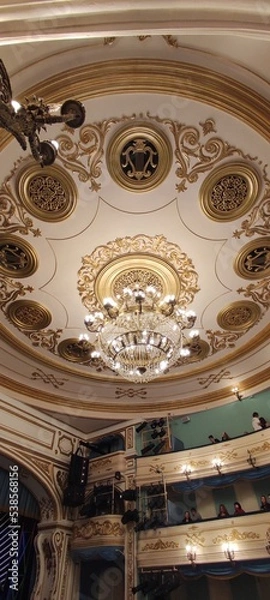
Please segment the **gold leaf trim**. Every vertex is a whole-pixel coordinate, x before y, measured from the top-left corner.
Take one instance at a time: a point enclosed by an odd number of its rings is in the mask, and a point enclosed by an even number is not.
[[[150,542],[144,545],[141,550],[142,552],[146,552],[151,550],[158,551],[169,549],[174,549],[179,548],[179,543],[174,541],[165,541],[165,542],[160,539],[154,542]]]

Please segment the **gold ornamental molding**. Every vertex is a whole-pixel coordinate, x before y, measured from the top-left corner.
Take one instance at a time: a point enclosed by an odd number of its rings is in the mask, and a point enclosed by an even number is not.
[[[172,540],[163,541],[162,539],[158,539],[157,541],[151,542],[146,543],[141,549],[141,552],[160,551],[161,551],[169,549],[177,549],[180,547],[179,542]]]
[[[253,326],[257,322],[261,315],[261,310],[259,306],[254,302],[246,300],[234,302],[224,308],[218,313],[217,318],[218,325],[223,329],[227,331],[236,332],[241,332],[245,331]]]
[[[169,172],[172,164],[172,148],[167,138],[162,131],[153,125],[138,121],[139,122],[129,124],[116,131],[109,143],[106,157],[108,170],[113,180],[122,187],[129,191],[140,192],[152,190],[161,183],[165,179]]]
[[[264,277],[268,277],[270,274],[270,237],[265,237],[257,238],[245,245],[239,253],[234,263],[234,271],[241,277],[247,279],[260,279]]]
[[[189,305],[198,291],[198,275],[189,257],[175,244],[168,241],[163,235],[149,236],[140,234],[133,237],[118,238],[109,242],[105,245],[99,246],[89,255],[82,258],[82,266],[78,273],[78,290],[85,307],[90,311],[102,304],[102,299],[109,296],[116,299],[117,293],[139,282],[143,290],[149,285],[156,285],[163,299],[169,293],[175,295],[185,307]]]
[[[10,320],[17,328],[31,331],[36,330],[40,330],[48,327],[52,319],[50,311],[39,303],[35,301],[29,300],[17,300],[8,305],[7,310],[7,316]]]
[[[36,271],[38,266],[38,261],[36,253],[33,247],[25,240],[14,235],[10,234],[5,235],[1,233],[0,238],[0,273],[5,276],[15,278],[21,278],[28,277]]]
[[[201,102],[202,97],[205,103],[224,111],[247,124],[265,139],[270,140],[269,101],[254,90],[231,78],[205,67],[182,62],[151,59],[130,59],[102,61],[67,70],[48,79],[23,92],[21,96],[31,96],[35,94],[42,97],[51,102],[62,102],[68,97],[77,97],[83,100],[114,94],[135,93],[162,93],[189,99]],[[0,145],[0,150],[10,141],[11,137],[1,132]]]
[[[202,209],[206,215],[211,219],[218,222],[229,221],[239,218],[249,210],[257,199],[259,191],[259,181],[257,173],[250,165],[239,162],[233,162],[228,164],[220,166],[212,171],[204,180],[200,189],[200,201]]]
[[[71,176],[58,166],[45,167],[41,170],[35,165],[29,165],[23,172],[19,172],[16,182],[16,188],[18,196],[29,213],[41,220],[51,222],[57,222],[66,219],[75,210],[77,199],[77,188]]]
[[[253,531],[241,532],[240,531],[236,529],[232,529],[228,534],[220,535],[213,539],[212,541],[214,545],[219,545],[225,542],[243,541],[260,539],[260,534],[257,533]]]

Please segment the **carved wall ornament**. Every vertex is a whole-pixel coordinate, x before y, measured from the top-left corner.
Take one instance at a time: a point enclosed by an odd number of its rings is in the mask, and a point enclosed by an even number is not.
[[[40,347],[53,353],[55,353],[59,338],[61,336],[62,330],[53,330],[49,329],[45,330],[33,332],[28,332],[25,330],[24,332],[28,337],[34,347]]]
[[[44,521],[53,521],[56,517],[56,508],[54,503],[52,499],[48,497],[42,497],[39,501],[41,516],[41,520]]]
[[[111,467],[112,463],[112,459],[110,458],[100,458],[100,459],[94,462],[91,461],[91,472],[94,472],[98,470],[100,471],[107,469],[108,471],[108,467]]]
[[[268,278],[253,284],[251,283],[245,288],[240,288],[236,291],[239,293],[242,293],[245,297],[250,298],[255,302],[262,305],[264,312],[269,309],[270,303],[270,279]]]
[[[234,264],[234,271],[241,277],[248,279],[260,279],[270,275],[270,237],[264,237],[262,238],[257,238],[244,246],[236,258]]]
[[[209,387],[214,383],[218,383],[222,380],[227,379],[234,379],[231,375],[229,370],[222,369],[217,373],[213,373],[206,377],[200,377],[197,379],[199,384],[203,386],[204,389],[207,389]]]
[[[40,229],[33,227],[33,221],[29,217],[22,203],[13,190],[9,181],[14,173],[12,169],[11,174],[6,179],[0,187],[0,203],[1,207],[0,224],[0,234],[4,235],[18,233],[26,235],[31,232],[35,237],[39,237],[41,234]]]
[[[29,300],[15,300],[17,301],[10,303],[7,309],[7,316],[10,320],[18,329],[35,330],[40,330],[48,327],[50,323],[52,318],[51,314],[48,309],[39,303],[35,301]]]
[[[227,142],[216,136],[208,137],[211,133],[216,131],[214,119],[207,119],[204,123],[200,122],[199,125],[202,131],[202,135],[199,128],[168,119],[148,114],[148,117],[168,128],[174,137],[175,147],[174,151],[177,167],[176,172],[176,176],[180,181],[176,185],[176,189],[178,193],[186,191],[188,185],[196,182],[200,175],[209,171],[222,160],[236,156],[249,161],[255,161],[256,157],[252,157],[243,153],[239,148],[231,145]],[[254,172],[254,187],[255,185],[255,170]],[[253,169],[250,167],[252,174]],[[203,137],[207,137],[206,141]]]
[[[206,177],[201,186],[200,191],[200,201],[202,209],[206,215],[212,220],[222,222],[237,219],[248,211],[257,199],[259,191],[259,181],[257,173],[250,165],[239,162],[230,162],[222,165],[215,169]]]
[[[146,270],[157,275],[162,282],[162,295],[160,299],[170,293],[182,300],[183,306],[187,306],[193,301],[195,294],[199,291],[198,282],[198,275],[189,257],[177,245],[169,242],[164,235],[148,236],[139,234],[133,237],[118,238],[109,242],[105,245],[99,246],[89,255],[82,258],[82,266],[78,273],[78,290],[85,307],[90,311],[98,307],[104,297],[114,297],[114,283],[121,273],[135,270],[137,274]],[[144,279],[138,282],[143,286]]]
[[[76,439],[69,436],[65,434],[60,434],[59,437],[57,444],[57,449],[60,453],[61,454],[65,456],[69,456],[72,454],[76,440]]]
[[[191,533],[187,533],[186,536],[186,540],[185,545],[189,544],[203,547],[204,545],[205,539],[200,532],[195,532]]]
[[[38,369],[34,372],[32,372],[31,377],[32,380],[39,380],[43,381],[43,383],[51,385],[56,389],[57,389],[63,385],[64,385],[66,381],[69,381],[65,378],[61,378],[57,377],[57,379],[54,374],[49,373],[45,373],[42,369]]]
[[[133,449],[134,445],[134,428],[132,427],[128,427],[126,430],[126,449],[128,450]]]
[[[122,187],[130,191],[139,192],[152,190],[165,179],[170,170],[172,162],[172,150],[168,140],[164,133],[152,124],[138,121],[135,123],[130,123],[119,129],[114,134],[108,145],[106,157],[108,170],[113,180]]]
[[[68,338],[63,340],[58,344],[57,349],[58,354],[64,359],[74,363],[81,363],[85,365],[90,367],[94,367],[97,372],[105,370],[107,367],[99,356],[92,356],[91,354],[96,348],[89,342],[85,340],[80,340],[77,338]]]
[[[237,341],[243,334],[243,332],[236,332],[218,331],[206,330],[205,333],[207,335],[211,349],[211,354],[214,354],[219,351],[229,348],[234,348]]]
[[[170,549],[176,549],[180,547],[178,542],[173,541],[175,540],[171,540],[163,541],[162,539],[158,539],[157,541],[147,543],[143,546],[141,550],[142,552],[155,551],[160,551]]]
[[[184,357],[179,357],[177,361],[172,366],[177,367],[187,363],[185,362],[192,363],[197,362],[204,359],[209,355],[210,351],[210,345],[204,340],[200,339],[194,342],[192,341],[185,346],[190,350],[190,354],[187,359]]]
[[[28,277],[34,273],[37,269],[38,261],[36,253],[33,247],[25,240],[14,235],[8,234],[0,234],[0,273],[3,275],[14,278],[21,278]]]
[[[68,477],[68,473],[69,472],[58,469],[55,476],[56,483],[60,490],[63,492],[66,487],[67,487]]]
[[[229,532],[231,533],[220,535],[213,539],[212,542],[215,545],[219,545],[225,542],[243,541],[248,540],[253,540],[260,539],[260,535],[257,533],[253,531],[246,532],[241,532],[236,529],[233,529]]]
[[[18,176],[16,184],[17,188],[17,192],[28,212],[43,221],[57,222],[65,219],[72,213],[76,206],[77,198],[77,190],[74,182],[67,172],[58,166],[44,167],[41,172],[37,165],[30,165],[23,173]]]
[[[93,537],[106,536],[124,536],[125,530],[121,522],[114,522],[107,519],[103,521],[97,521],[89,520],[80,525],[75,524],[74,527],[73,540],[77,540],[80,538],[85,540]]]
[[[115,391],[115,395],[116,399],[124,397],[132,398],[137,397],[142,398],[146,398],[147,394],[147,392],[146,388],[141,388],[137,389],[131,388],[126,389],[117,387]]]
[[[259,306],[251,301],[243,300],[234,302],[224,308],[218,313],[217,318],[217,322],[219,326],[227,331],[237,332],[241,332],[245,331],[253,326],[258,320],[261,316],[261,310]]]
[[[0,290],[0,307],[2,311],[6,316],[7,312],[7,307],[9,303],[15,301],[20,296],[24,296],[27,292],[31,293],[34,289],[30,286],[24,287],[22,283],[3,276],[1,279]]]

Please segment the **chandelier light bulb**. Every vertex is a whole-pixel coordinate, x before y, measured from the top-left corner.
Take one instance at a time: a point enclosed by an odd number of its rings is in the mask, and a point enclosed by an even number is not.
[[[22,108],[20,107],[22,107],[20,103],[15,100],[12,100],[11,103],[13,108],[16,114],[20,109]]]
[[[185,357],[191,356],[190,355],[190,350],[187,348],[181,348],[180,351],[180,356],[184,358]]]
[[[191,330],[189,334],[189,338],[190,337],[193,339],[197,337],[199,337],[199,331],[195,329],[196,330]]]
[[[79,340],[80,341],[89,341],[89,337],[88,334],[84,333],[82,333],[81,335],[80,333]]]

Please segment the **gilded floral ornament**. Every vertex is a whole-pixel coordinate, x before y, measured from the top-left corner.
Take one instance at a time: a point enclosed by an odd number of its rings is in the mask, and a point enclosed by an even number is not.
[[[162,235],[150,236],[138,235],[133,237],[118,238],[109,242],[105,245],[99,246],[89,255],[82,258],[82,266],[78,273],[78,290],[85,307],[90,311],[97,306],[97,297],[101,303],[103,297],[112,295],[113,283],[122,271],[132,271],[131,260],[135,261],[134,268],[144,267],[146,260],[150,261],[148,267],[151,272],[160,274],[164,281],[164,296],[169,293],[166,289],[168,279],[176,287],[181,281],[181,287],[169,292],[177,294],[185,307],[192,302],[195,294],[199,291],[197,274],[191,260],[177,245],[170,242]],[[111,281],[111,287],[104,292],[103,287],[103,279]],[[112,272],[108,271],[112,264]]]

